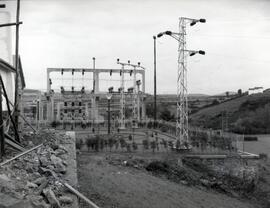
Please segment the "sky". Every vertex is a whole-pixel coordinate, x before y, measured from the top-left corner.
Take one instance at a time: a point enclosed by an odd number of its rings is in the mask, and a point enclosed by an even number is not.
[[[244,91],[251,87],[260,86],[270,88],[270,61],[269,57],[270,39],[270,1],[264,0],[126,0],[21,0],[21,20],[23,24],[20,28],[20,51],[26,82],[27,88],[46,89],[46,67],[58,67],[87,68],[92,67],[92,57],[96,57],[96,68],[120,68],[116,63],[117,58],[126,63],[128,59],[133,63],[140,62],[146,69],[146,92],[153,93],[153,35],[168,30],[178,32],[179,17],[204,18],[208,21],[204,24],[197,24],[192,27],[187,26],[187,49],[194,50],[203,50],[207,52],[205,56],[196,55],[187,59],[188,79],[188,93],[218,94],[227,91],[236,91],[240,88]],[[177,41],[168,36],[157,39],[157,93],[176,93],[177,83],[177,67],[178,45]],[[0,1],[7,4],[6,10],[11,12],[14,21],[15,7],[15,1]],[[120,82],[115,82],[115,87],[120,87]]]

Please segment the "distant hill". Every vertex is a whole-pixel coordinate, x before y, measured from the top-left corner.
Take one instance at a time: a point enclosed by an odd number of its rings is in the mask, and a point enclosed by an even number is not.
[[[270,133],[270,93],[268,92],[257,94],[247,95],[223,102],[222,103],[204,108],[195,113],[190,116],[190,121],[192,125],[200,126],[206,128],[218,129],[222,129],[228,128],[229,131],[240,133],[257,134]]]

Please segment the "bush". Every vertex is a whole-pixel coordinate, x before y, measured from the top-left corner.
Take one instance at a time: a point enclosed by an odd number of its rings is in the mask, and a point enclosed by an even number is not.
[[[157,149],[157,146],[156,141],[151,141],[150,145],[153,152],[154,154],[156,147]]]
[[[146,139],[144,139],[142,143],[143,143],[143,148],[146,150],[150,149],[149,148],[149,141]]]
[[[79,150],[80,150],[83,145],[83,141],[81,139],[77,139],[79,140],[76,140],[76,144],[74,145],[76,145],[76,149]]]
[[[136,151],[138,148],[138,146],[136,142],[133,142],[132,145],[133,150]]]

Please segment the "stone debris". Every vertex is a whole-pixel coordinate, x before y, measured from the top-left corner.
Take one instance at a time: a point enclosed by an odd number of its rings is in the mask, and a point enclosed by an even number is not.
[[[31,146],[35,146],[40,143],[45,144],[38,149],[25,155],[2,167],[0,167],[0,208],[37,208],[64,207],[65,204],[69,206],[73,203],[73,199],[65,194],[66,190],[60,182],[65,182],[62,177],[66,174],[67,168],[67,156],[68,151],[63,144],[68,143],[70,138],[64,134],[55,131],[52,133],[47,131],[43,131],[36,135],[26,135],[25,137],[28,141],[24,143],[31,144]]]
[[[60,202],[64,204],[70,204],[74,201],[73,200],[71,197],[67,196],[60,196],[59,199]]]
[[[49,202],[52,206],[52,207],[57,208],[61,208],[60,202],[58,201],[53,191],[49,188],[45,189],[44,188],[43,192],[45,196]]]

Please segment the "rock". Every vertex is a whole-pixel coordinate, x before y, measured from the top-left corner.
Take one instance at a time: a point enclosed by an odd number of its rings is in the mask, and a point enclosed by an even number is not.
[[[30,198],[31,203],[33,207],[34,208],[50,208],[50,205],[46,203],[44,202],[46,201],[44,201],[42,196],[32,196],[28,197]]]
[[[210,181],[209,181],[205,179],[200,179],[201,184],[207,187],[210,187],[211,186]]]
[[[0,193],[2,193],[10,191],[14,191],[15,187],[15,186],[7,175],[3,174],[1,174],[0,177]]]
[[[65,174],[66,173],[66,169],[65,165],[61,162],[62,163],[57,163],[55,166],[55,170],[58,174],[59,173]]]
[[[38,185],[40,185],[46,181],[48,180],[44,177],[40,177],[38,178],[32,182]]]
[[[56,156],[60,156],[61,155],[66,154],[66,151],[62,149],[56,149],[58,150],[54,150],[56,151],[54,152]]]
[[[53,191],[49,188],[45,189],[44,188],[43,192],[49,202],[52,207],[57,208],[61,208],[60,203],[57,199]]]
[[[52,155],[51,158],[52,164],[54,165],[55,169],[56,172],[60,173],[64,173],[66,172],[66,168],[64,164],[63,163],[62,159],[54,155]]]
[[[31,204],[28,200],[24,200],[16,198],[6,194],[2,193],[0,193],[0,208],[33,208],[33,206]]]
[[[41,166],[40,171],[48,176],[54,176],[52,177],[57,178],[57,174],[52,170],[46,168],[42,168]]]
[[[64,204],[69,204],[73,203],[73,199],[71,197],[67,196],[61,196],[60,198],[59,196],[59,201]]]
[[[51,147],[54,151],[58,149],[59,149],[59,145],[55,144],[52,144]]]
[[[62,159],[54,155],[52,155],[51,158],[50,158],[53,165],[56,166],[57,163],[62,163]]]
[[[37,188],[39,186],[37,184],[27,181],[26,187],[29,188]]]
[[[182,183],[180,184],[187,185],[188,185],[188,182],[184,180],[179,181]]]
[[[50,163],[46,156],[41,156],[39,159],[41,164],[43,167],[47,167]]]

